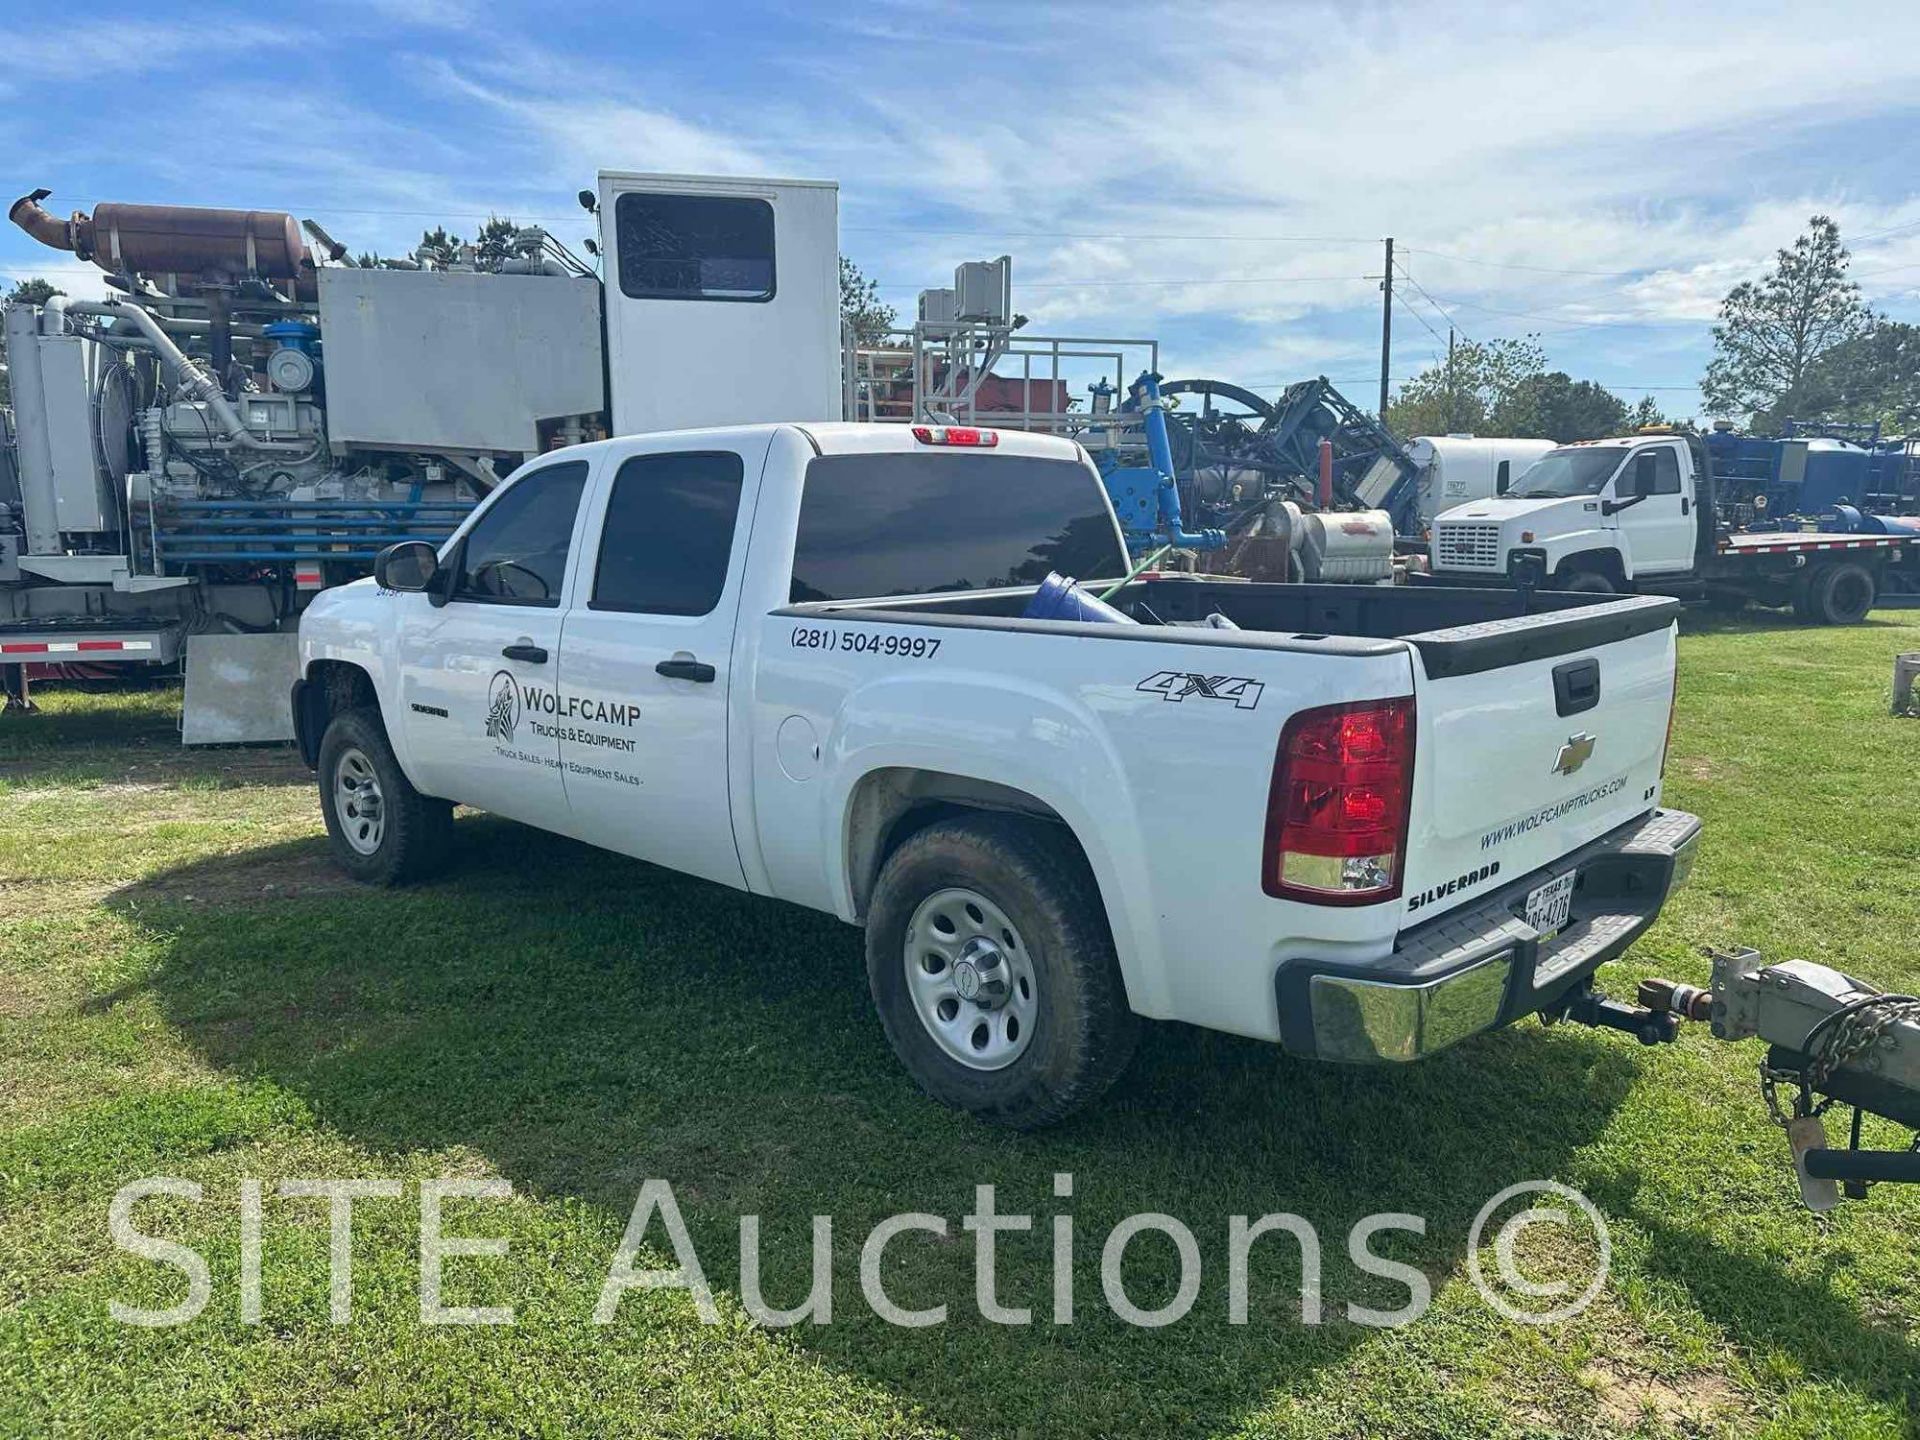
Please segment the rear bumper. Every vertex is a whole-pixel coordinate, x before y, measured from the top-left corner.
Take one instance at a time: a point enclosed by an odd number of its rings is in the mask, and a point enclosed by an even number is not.
[[[1699,818],[1681,811],[1657,810],[1461,908],[1401,932],[1387,961],[1362,967],[1304,960],[1283,965],[1275,976],[1283,1045],[1293,1053],[1326,1060],[1359,1063],[1411,1061],[1549,1006],[1608,960],[1620,955],[1652,924],[1669,894],[1691,870],[1701,832]],[[1526,894],[1569,870],[1579,871],[1569,925],[1545,941],[1522,917]]]

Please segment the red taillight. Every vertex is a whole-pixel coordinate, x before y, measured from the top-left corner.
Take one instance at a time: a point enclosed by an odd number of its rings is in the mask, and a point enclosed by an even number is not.
[[[1676,673],[1672,692],[1670,698],[1670,705],[1665,742],[1662,754],[1660,774],[1663,781],[1667,762],[1671,749],[1671,744],[1677,707],[1678,677]]]
[[[1262,870],[1262,888],[1270,896],[1335,905],[1369,904],[1400,895],[1407,834],[1415,737],[1413,698],[1402,698],[1323,707],[1300,712],[1287,723],[1279,743],[1270,791]]]
[[[963,447],[992,448],[998,445],[997,431],[980,429],[975,427],[917,425],[912,427],[912,432],[916,440],[924,444]]]

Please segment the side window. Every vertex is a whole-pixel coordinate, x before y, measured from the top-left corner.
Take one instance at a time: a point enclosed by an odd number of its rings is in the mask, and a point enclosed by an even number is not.
[[[742,197],[629,193],[619,196],[614,207],[621,291],[631,298],[762,302],[772,300],[776,285],[773,206],[766,200]]]
[[[616,476],[604,519],[590,609],[688,616],[707,615],[717,605],[727,578],[743,482],[744,464],[738,453],[723,451],[635,456],[624,463]]]
[[[514,478],[470,530],[461,545],[459,567],[452,593],[452,599],[493,603],[556,607],[560,601],[575,518],[589,468],[585,460],[542,466]]]
[[[1670,495],[1679,494],[1681,490],[1680,473],[1676,451],[1672,446],[1663,446],[1655,452],[1656,456],[1654,495]]]

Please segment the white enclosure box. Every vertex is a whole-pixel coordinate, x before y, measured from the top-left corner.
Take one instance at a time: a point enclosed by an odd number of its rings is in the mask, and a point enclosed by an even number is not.
[[[993,261],[966,262],[956,267],[954,290],[956,296],[957,318],[962,321],[998,326],[1010,324],[1012,316],[1011,285],[1011,257],[1004,255]]]
[[[918,299],[917,317],[920,322],[944,325],[953,324],[957,316],[957,305],[956,292],[950,288],[921,290]]]
[[[604,386],[598,321],[599,289],[590,279],[463,272],[411,271],[324,266],[318,272],[328,437],[335,449],[378,448],[403,450],[537,453],[541,448],[539,422],[601,411]]]
[[[682,176],[600,172],[600,238],[606,273],[606,313],[613,429],[620,434],[747,423],[833,420],[841,415],[842,391],[838,274],[837,184],[830,182]]]

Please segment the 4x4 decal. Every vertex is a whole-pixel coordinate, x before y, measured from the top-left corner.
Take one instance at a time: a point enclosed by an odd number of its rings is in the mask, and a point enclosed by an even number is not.
[[[1179,702],[1190,696],[1231,702],[1237,709],[1255,709],[1263,691],[1263,683],[1249,678],[1226,676],[1212,676],[1196,673],[1163,671],[1148,677],[1135,686],[1138,691],[1159,693],[1164,701]]]

